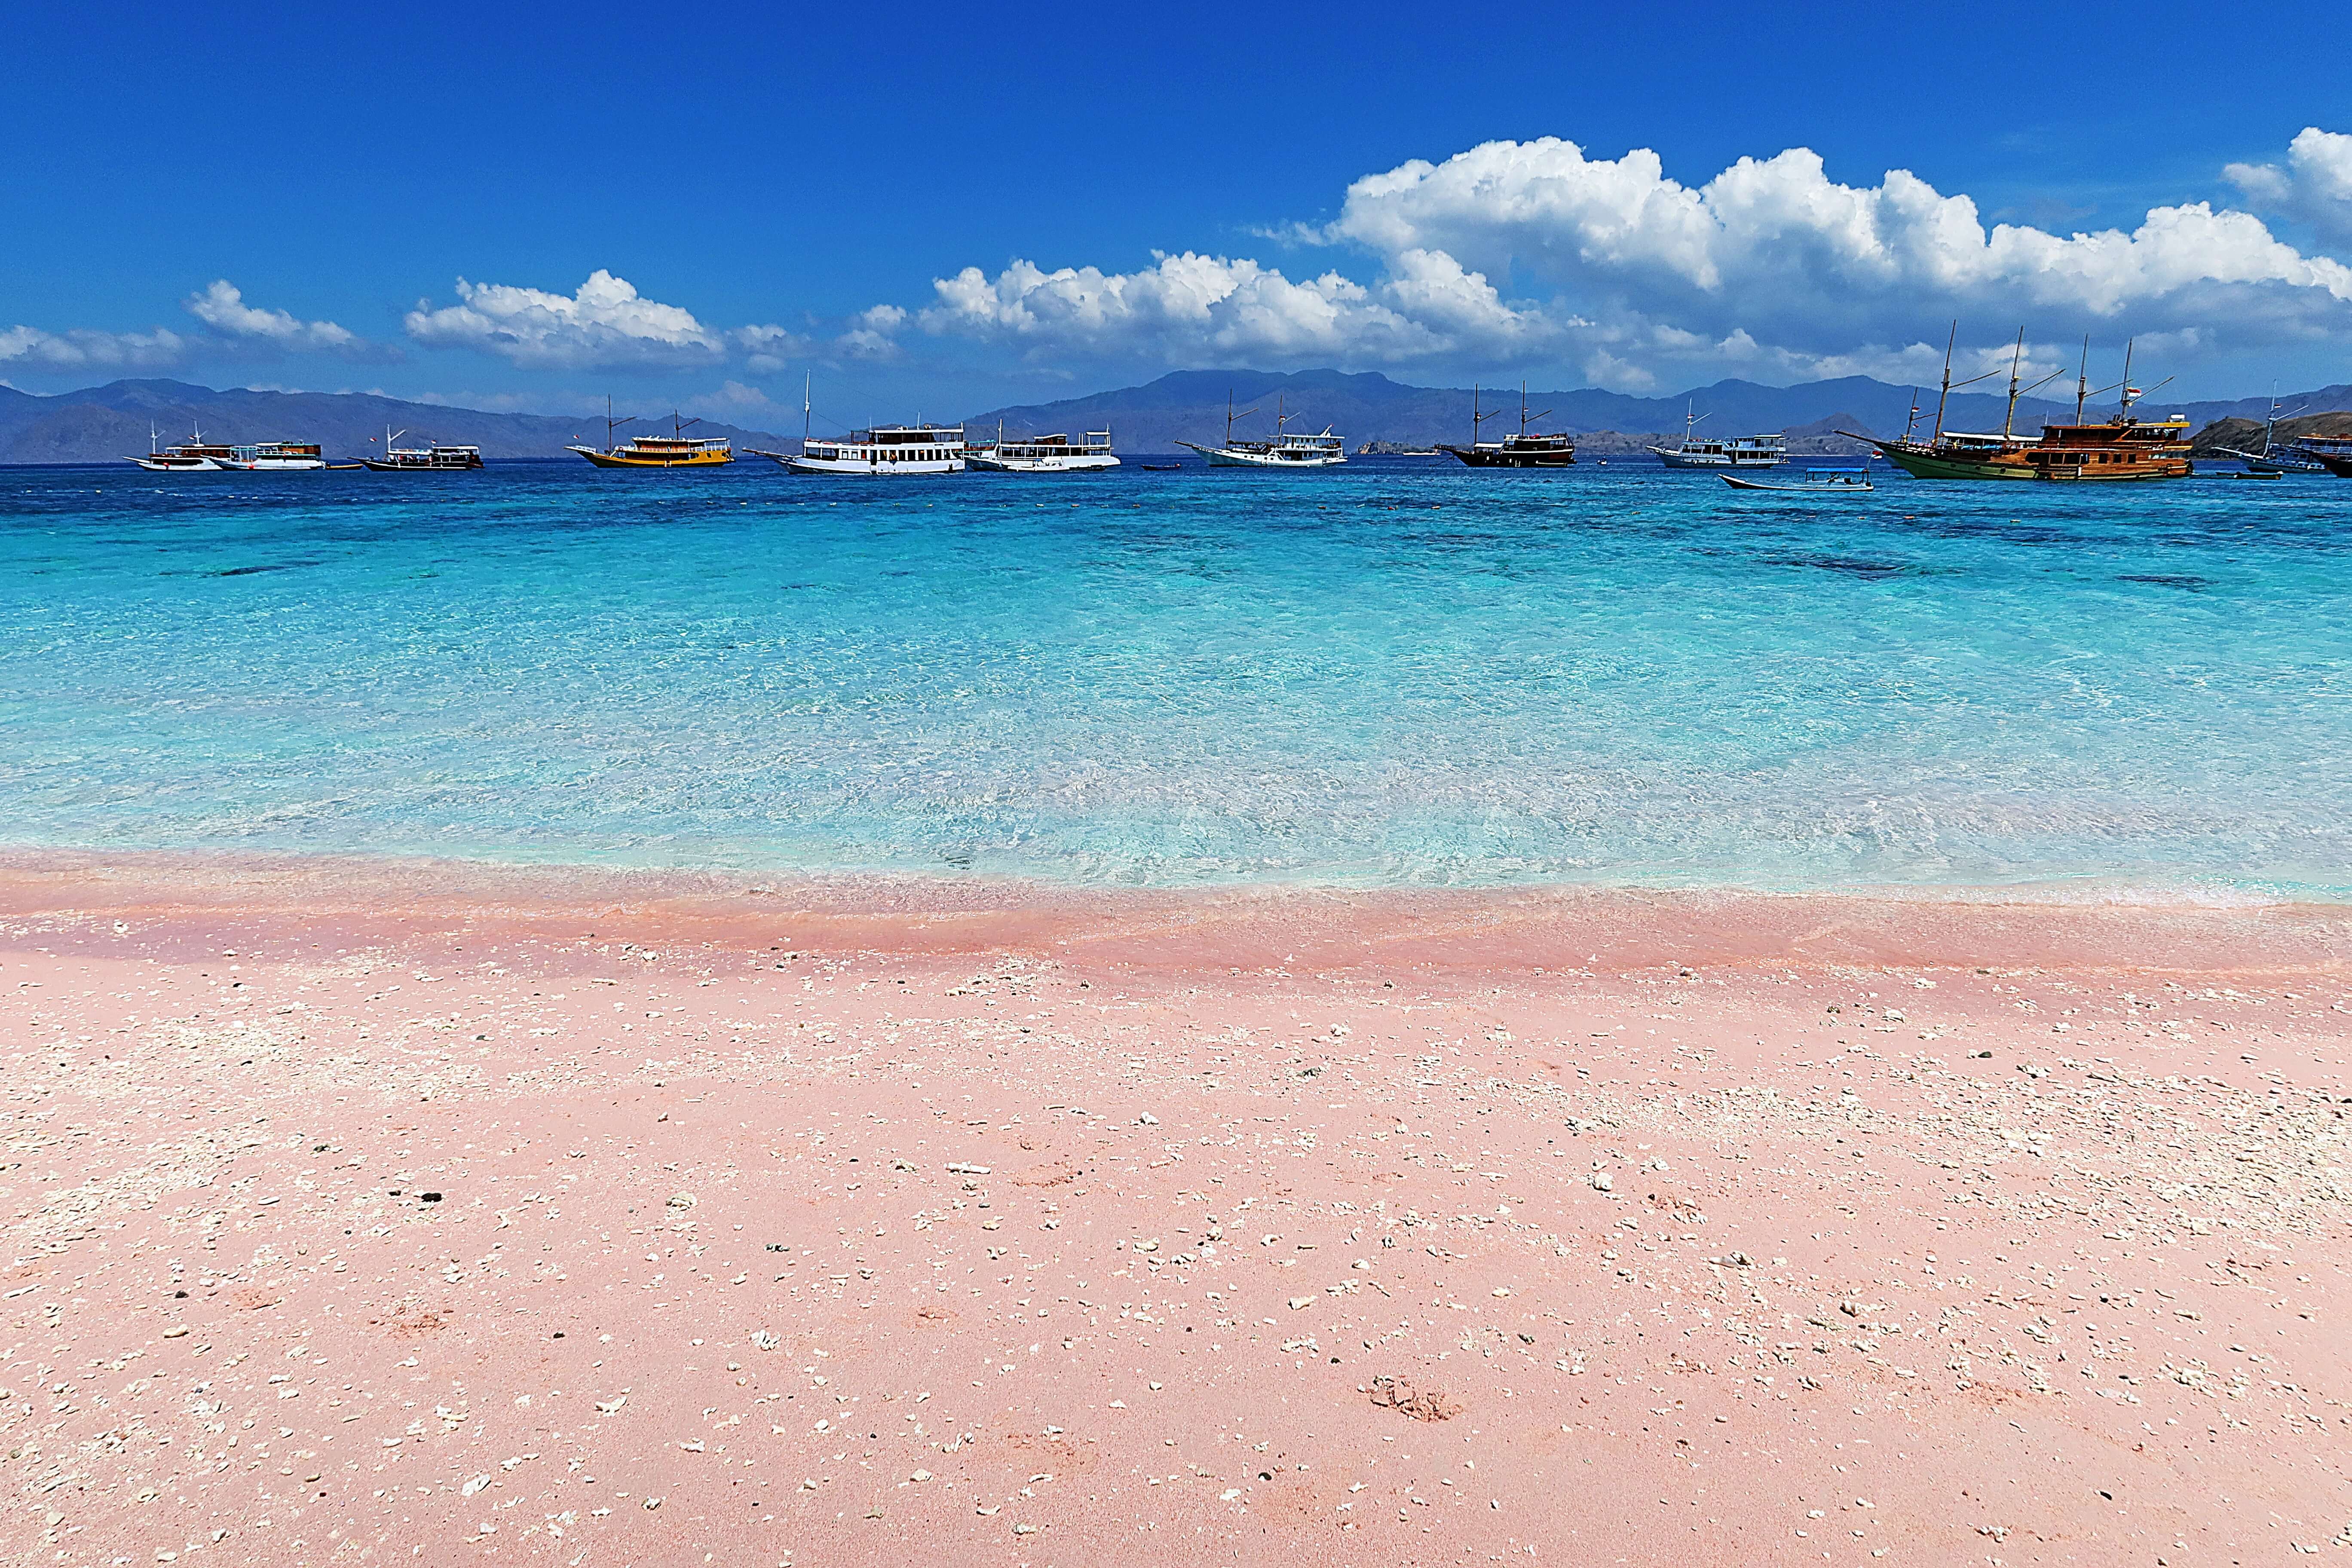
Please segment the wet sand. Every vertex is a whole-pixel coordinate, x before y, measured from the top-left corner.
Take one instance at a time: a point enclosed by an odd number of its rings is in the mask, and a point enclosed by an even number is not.
[[[2220,1563],[2352,1549],[2352,1342],[2344,1332],[2352,922],[2336,908],[1578,892],[1079,894],[992,884],[730,879],[362,862],[22,854],[0,859],[0,1042],[9,1071],[0,1338],[8,1560],[31,1563]]]

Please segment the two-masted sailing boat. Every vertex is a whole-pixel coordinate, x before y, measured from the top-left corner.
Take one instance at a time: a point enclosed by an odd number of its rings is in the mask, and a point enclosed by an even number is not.
[[[1438,449],[1453,456],[1467,466],[1519,468],[1559,468],[1575,464],[1575,441],[1567,434],[1529,433],[1530,419],[1543,419],[1552,412],[1549,408],[1532,416],[1528,414],[1526,386],[1523,382],[1518,433],[1495,441],[1478,440],[1479,428],[1486,420],[1498,416],[1502,411],[1479,412],[1477,387],[1474,385],[1473,441],[1467,447],[1440,444]]]
[[[2022,328],[2013,357],[2007,416],[2000,434],[1947,431],[1944,426],[1950,392],[1997,374],[1990,370],[1956,383],[1952,378],[1952,359],[1957,335],[1956,321],[1950,331],[1937,412],[1930,437],[1923,443],[1913,438],[1908,430],[1900,441],[1885,442],[1847,431],[1839,433],[1871,443],[1896,465],[1916,477],[1995,479],[2031,479],[2036,475],[2021,454],[2032,439],[2014,432],[2014,413],[2021,393]]]
[[[1283,399],[1278,397],[1276,437],[1269,441],[1234,439],[1232,429],[1236,420],[1259,412],[1255,409],[1235,413],[1230,393],[1225,440],[1222,446],[1211,447],[1181,440],[1176,443],[1202,455],[1212,467],[1231,466],[1286,470],[1339,466],[1346,461],[1344,441],[1328,427],[1318,435],[1289,434],[1285,426],[1292,416],[1283,411]]]
[[[684,418],[673,411],[673,437],[636,436],[625,446],[614,444],[614,434],[619,426],[634,422],[636,416],[613,417],[609,396],[607,446],[601,449],[576,444],[566,447],[598,467],[616,468],[706,467],[733,462],[730,441],[723,438],[686,438],[682,431],[701,420]]]
[[[1952,358],[1957,338],[1957,321],[1950,331],[1937,413],[1930,438],[1921,443],[1908,434],[1896,442],[1844,431],[1838,434],[1866,442],[1914,477],[1943,479],[2032,479],[2037,473],[2024,454],[2034,439],[2014,432],[2014,415],[2021,396],[2055,378],[2057,371],[2029,387],[2021,389],[2022,327],[2013,354],[2006,417],[2000,434],[1946,431],[1944,425],[1950,392],[1998,374],[1991,370],[1956,383],[1952,378]]]
[[[134,457],[128,459],[147,471],[165,472],[222,471],[225,460],[232,456],[234,448],[226,445],[206,445],[199,429],[194,429],[190,442],[163,447],[157,431],[151,426],[151,452],[144,458]]]

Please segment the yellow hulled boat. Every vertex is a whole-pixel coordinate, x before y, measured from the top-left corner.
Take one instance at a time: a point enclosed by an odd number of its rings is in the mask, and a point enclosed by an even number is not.
[[[617,419],[611,417],[608,401],[608,446],[601,449],[577,444],[567,447],[600,468],[669,468],[714,466],[734,461],[730,442],[724,438],[685,438],[683,430],[700,420],[685,420],[673,414],[674,432],[672,437],[637,437],[626,445],[614,445],[613,433],[618,425],[632,422],[635,416]]]

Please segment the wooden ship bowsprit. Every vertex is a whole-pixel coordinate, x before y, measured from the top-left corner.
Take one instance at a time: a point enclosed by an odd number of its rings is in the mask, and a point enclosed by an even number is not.
[[[1528,412],[1526,388],[1523,382],[1518,433],[1490,442],[1478,440],[1479,426],[1487,419],[1498,416],[1501,411],[1479,412],[1478,389],[1474,385],[1473,441],[1467,447],[1439,443],[1439,450],[1449,453],[1468,466],[1520,468],[1559,468],[1575,464],[1575,443],[1572,436],[1558,433],[1529,433],[1529,423],[1550,416],[1549,408],[1531,416]]]

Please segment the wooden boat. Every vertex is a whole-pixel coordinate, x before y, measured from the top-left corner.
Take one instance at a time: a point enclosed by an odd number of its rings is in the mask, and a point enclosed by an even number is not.
[[[1478,388],[1474,385],[1473,441],[1467,447],[1442,444],[1436,448],[1472,467],[1516,468],[1561,468],[1575,463],[1575,441],[1570,435],[1530,433],[1525,385],[1523,382],[1518,434],[1490,442],[1478,440],[1478,429],[1485,420],[1498,416],[1500,411],[1480,413],[1477,403]],[[1539,420],[1551,413],[1549,408],[1532,417]]]
[[[2042,439],[2026,451],[2039,479],[2065,482],[2121,482],[2179,479],[2193,473],[2187,418],[2177,414],[2163,421],[2145,422],[2133,418],[2131,406],[2146,394],[2129,383],[2132,345],[2128,343],[2116,416],[2097,425],[2080,423],[2087,376],[2078,376],[2077,424],[2045,426]]]
[[[1916,478],[1964,479],[2030,479],[2037,476],[2023,454],[2032,439],[2014,433],[2014,418],[2019,397],[2063,374],[2055,371],[2030,387],[2021,388],[2022,327],[2013,354],[2007,415],[2000,434],[1952,432],[1942,427],[1950,391],[1990,376],[1991,371],[1955,384],[1950,374],[1958,328],[1955,321],[1949,334],[1937,409],[1930,438],[1925,442],[1914,440],[1908,428],[1901,441],[1885,440],[1853,432],[1838,432],[1870,444],[1893,463]],[[1919,411],[1915,404],[1911,413],[1915,421]]]
[[[1285,428],[1289,417],[1278,397],[1276,435],[1273,440],[1234,440],[1232,431],[1235,420],[1258,412],[1255,409],[1235,414],[1230,394],[1225,444],[1214,447],[1181,440],[1177,443],[1205,457],[1210,467],[1246,467],[1287,470],[1340,466],[1347,461],[1343,439],[1327,428],[1317,436],[1288,434]]]
[[[2352,437],[2305,437],[2297,446],[2329,472],[2338,477],[2352,478]]]
[[[673,437],[638,437],[625,446],[614,445],[613,434],[619,425],[634,422],[635,416],[614,418],[608,398],[608,446],[601,449],[579,444],[566,447],[599,468],[628,468],[718,466],[734,461],[730,440],[684,437],[682,430],[701,420],[687,420],[673,412]]]
[[[2130,409],[2146,393],[2130,384],[2131,344],[2127,343],[2124,380],[2109,388],[2087,388],[2087,339],[2078,376],[2077,411],[2073,423],[2045,424],[2039,438],[2028,441],[2006,427],[2000,436],[1958,436],[1940,430],[1945,404],[1939,400],[1937,434],[1928,443],[1887,441],[1853,432],[1840,432],[1865,441],[1907,472],[1920,478],[2034,479],[2062,482],[2101,482],[2171,479],[2193,473],[2184,416],[2153,423],[2134,419]],[[2104,423],[2086,423],[2083,416],[2088,398],[2109,390],[2121,391],[2116,416]],[[2010,425],[2019,395],[2018,361],[2013,360]],[[1970,383],[1950,381],[1948,340],[1944,394]]]
[[[144,470],[159,472],[222,471],[225,460],[233,455],[233,448],[225,445],[205,445],[199,429],[194,431],[191,442],[165,447],[161,446],[158,435],[151,425],[151,452],[146,457],[128,458]]]

